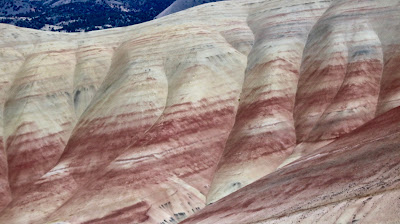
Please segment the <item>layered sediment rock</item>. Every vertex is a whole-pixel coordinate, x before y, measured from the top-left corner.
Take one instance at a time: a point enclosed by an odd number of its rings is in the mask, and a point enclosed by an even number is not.
[[[353,133],[348,134],[315,152],[303,157],[279,170],[205,208],[197,214],[182,223],[314,223],[396,223],[400,218],[399,198],[400,194],[400,161],[398,143],[400,137],[398,124],[400,108],[396,108],[382,115],[362,126]],[[371,129],[377,130],[371,134]]]
[[[256,180],[275,170],[292,152],[296,144],[296,136],[293,118],[293,110],[303,50],[310,30],[329,5],[329,2],[302,4],[297,5],[292,1],[270,2],[266,1],[251,5],[251,12],[248,17],[248,23],[255,36],[254,44],[248,58],[248,62],[237,115],[235,125],[232,130],[214,178],[208,198],[209,203],[219,199]]]
[[[185,219],[190,223],[218,223],[329,222],[361,220],[366,223],[399,221],[398,191],[399,168],[398,131],[400,40],[400,3],[396,1],[313,1],[309,0],[265,1],[239,1],[220,2],[202,6],[136,26],[76,34],[65,34],[31,30],[0,24],[0,103],[3,109],[0,118],[0,223],[177,223]],[[203,210],[207,203],[214,203]]]

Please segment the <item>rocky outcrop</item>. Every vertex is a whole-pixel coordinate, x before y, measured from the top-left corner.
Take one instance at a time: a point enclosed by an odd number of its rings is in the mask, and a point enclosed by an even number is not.
[[[343,222],[395,222],[400,220],[398,201],[399,155],[397,139],[399,92],[397,83],[399,59],[400,2],[394,0],[382,1],[309,0],[265,1],[248,1],[236,0],[208,4],[136,26],[76,34],[67,34],[38,31],[0,24],[0,102],[2,107],[0,137],[0,223],[177,223],[186,219],[185,223],[204,223]]]

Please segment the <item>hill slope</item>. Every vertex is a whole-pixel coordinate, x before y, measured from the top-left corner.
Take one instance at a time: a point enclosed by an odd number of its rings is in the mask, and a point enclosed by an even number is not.
[[[3,108],[0,119],[0,223],[177,223],[186,219],[185,223],[309,223],[313,221],[323,223],[354,223],[399,222],[400,157],[398,133],[400,97],[398,81],[400,77],[400,2],[393,0],[384,1],[304,0],[256,1],[234,0],[208,4],[135,26],[83,33],[66,34],[33,30],[0,23],[0,104]]]
[[[172,14],[177,12],[182,11],[195,6],[207,3],[220,1],[222,0],[176,0],[167,8],[160,13],[156,18],[160,18],[167,15]]]

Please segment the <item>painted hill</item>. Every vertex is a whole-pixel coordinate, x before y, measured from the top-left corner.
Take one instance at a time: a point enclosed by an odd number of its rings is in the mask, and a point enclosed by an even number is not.
[[[67,34],[35,30],[0,24],[0,161],[0,223],[169,223],[398,223],[400,219],[400,155],[399,142],[400,70],[400,2],[396,0],[374,1],[316,0],[235,0],[207,4],[149,22],[133,26],[92,32]]]

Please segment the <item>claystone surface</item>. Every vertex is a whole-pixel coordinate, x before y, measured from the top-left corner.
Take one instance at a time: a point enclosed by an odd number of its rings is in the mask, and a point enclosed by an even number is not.
[[[207,4],[135,26],[74,34],[37,31],[0,23],[0,223],[20,224],[33,223],[190,223],[400,223],[400,37],[400,0],[232,0]]]

